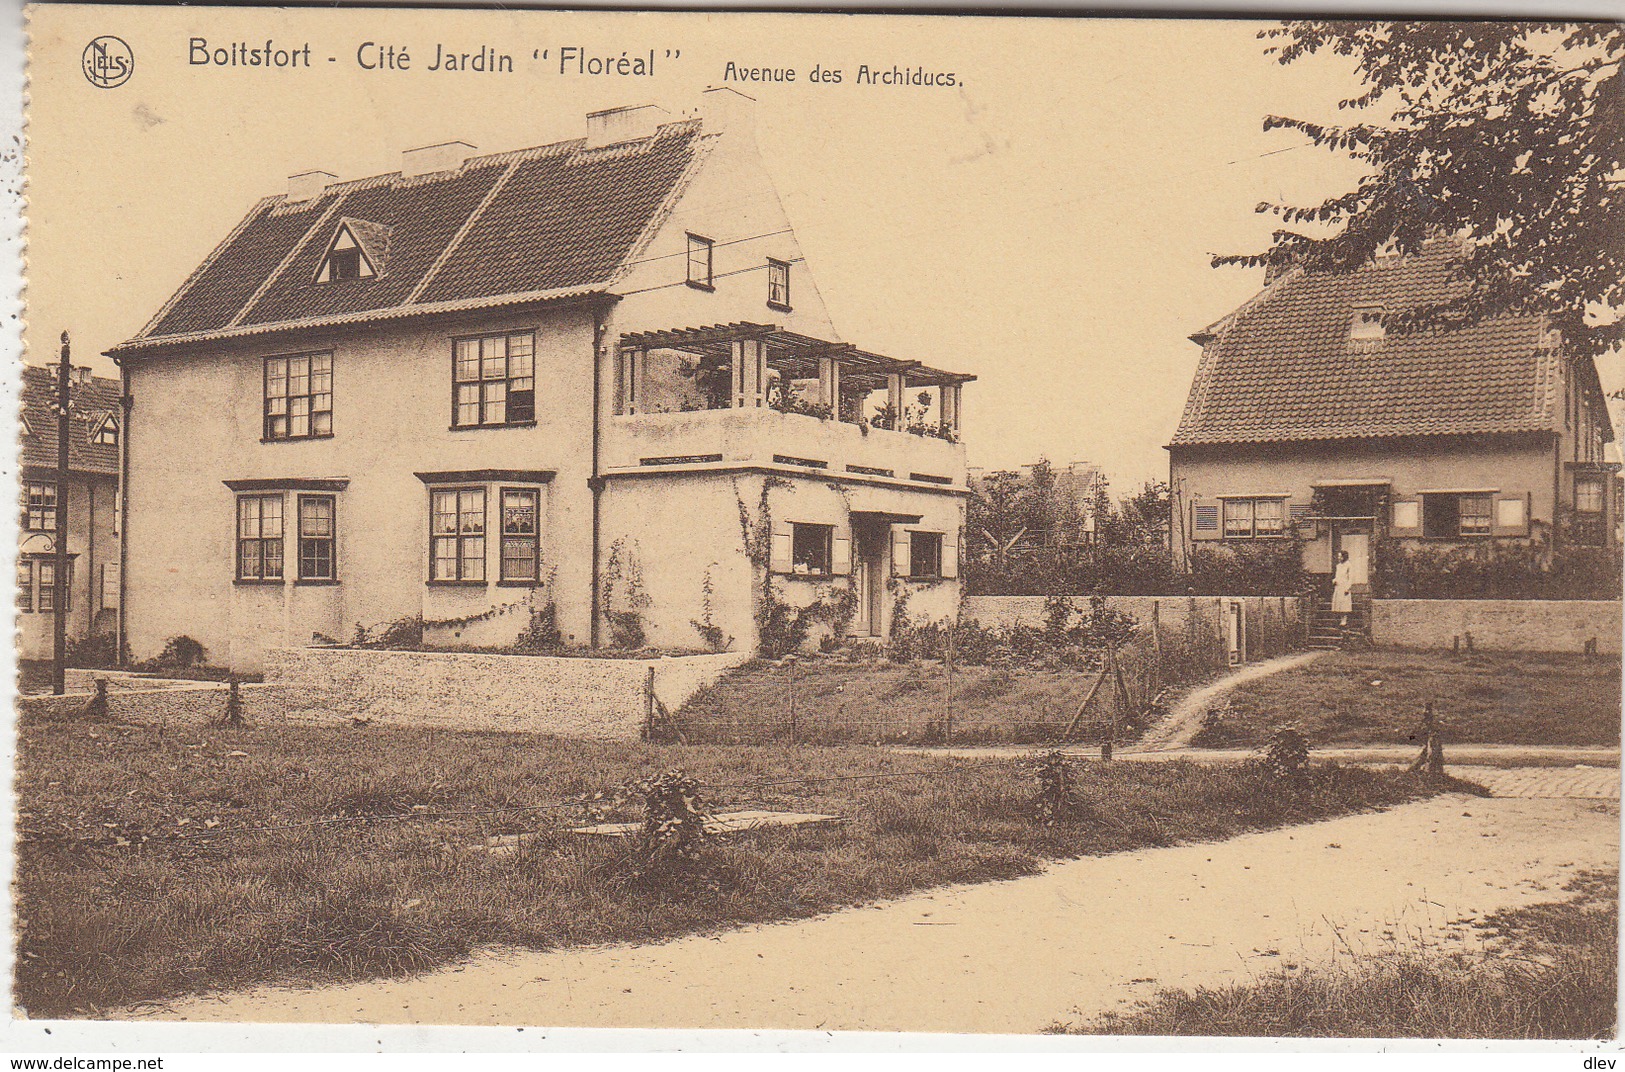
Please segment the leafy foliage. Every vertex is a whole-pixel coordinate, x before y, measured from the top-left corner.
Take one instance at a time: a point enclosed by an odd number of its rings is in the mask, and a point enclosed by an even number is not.
[[[1386,542],[1378,548],[1379,566],[1374,577],[1377,595],[1384,598],[1521,599],[1620,599],[1622,594],[1621,559],[1605,548],[1564,547],[1548,555],[1543,540],[1433,547],[1408,547]]]
[[[1596,356],[1625,338],[1625,321],[1603,323],[1587,313],[1625,305],[1625,248],[1616,239],[1625,223],[1618,176],[1625,167],[1625,93],[1619,70],[1625,55],[1625,29],[1618,23],[1585,23],[1299,20],[1260,33],[1283,66],[1321,52],[1352,58],[1366,89],[1337,106],[1358,116],[1346,124],[1327,124],[1273,115],[1264,118],[1264,129],[1291,129],[1369,169],[1353,188],[1309,206],[1267,202],[1257,207],[1282,221],[1269,249],[1259,254],[1217,256],[1214,263],[1345,272],[1358,268],[1389,242],[1402,254],[1437,235],[1464,235],[1472,240],[1456,270],[1460,285],[1448,298],[1388,318],[1395,329],[1474,322],[1488,315],[1512,312],[1545,312],[1577,355]]]

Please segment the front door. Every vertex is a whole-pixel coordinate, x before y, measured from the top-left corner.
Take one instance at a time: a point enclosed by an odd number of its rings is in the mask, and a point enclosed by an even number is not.
[[[1369,584],[1369,577],[1371,534],[1366,531],[1338,530],[1334,544],[1334,563],[1341,558],[1341,552],[1349,552],[1351,584],[1357,592]]]
[[[888,550],[889,526],[867,522],[853,522],[853,579],[858,600],[858,607],[852,626],[853,635],[863,637],[882,637],[883,613],[883,600],[887,573],[885,556]]]

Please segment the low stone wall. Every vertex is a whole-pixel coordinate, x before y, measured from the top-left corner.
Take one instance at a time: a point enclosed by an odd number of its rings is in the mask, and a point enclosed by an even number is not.
[[[1422,649],[1451,649],[1458,640],[1465,646],[1469,633],[1475,650],[1581,652],[1588,640],[1596,639],[1598,652],[1613,654],[1621,653],[1622,609],[1621,601],[1378,599],[1371,602],[1372,643],[1382,646]]]
[[[308,648],[268,650],[265,659],[266,682],[285,687],[287,717],[292,721],[330,724],[360,718],[380,723],[478,730],[525,731],[595,739],[636,739],[645,719],[645,687],[652,669],[655,696],[672,712],[698,690],[749,658],[746,652],[644,659],[616,659]]]
[[[1236,597],[1200,596],[1134,596],[1108,596],[1108,608],[1132,616],[1141,628],[1149,628],[1155,619],[1166,634],[1197,630],[1209,635],[1219,635],[1222,625],[1222,605],[1236,598],[1243,602],[1249,636],[1249,657],[1273,655],[1301,646],[1303,633],[1302,600],[1297,597],[1252,596]],[[1014,625],[1043,626],[1046,598],[1039,596],[972,596],[963,601],[963,614],[986,625],[1007,627]],[[1089,613],[1090,601],[1087,596],[1068,597],[1081,614]]]
[[[167,682],[163,685],[149,688],[135,687],[127,674],[117,678],[107,675],[109,681],[106,722],[166,726],[196,726],[220,721],[225,717],[229,687],[223,683]],[[70,692],[60,696],[51,695],[21,696],[18,701],[19,715],[24,718],[71,719],[84,712],[94,695],[92,683],[90,691]],[[241,715],[248,722],[258,724],[281,721],[284,717],[284,689],[270,684],[242,684],[240,688]]]

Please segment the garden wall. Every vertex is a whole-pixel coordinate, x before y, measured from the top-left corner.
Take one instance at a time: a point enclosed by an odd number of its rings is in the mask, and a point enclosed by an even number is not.
[[[1155,615],[1166,635],[1196,629],[1215,636],[1220,635],[1222,604],[1233,598],[1243,601],[1249,635],[1249,653],[1251,657],[1274,655],[1301,646],[1303,631],[1301,600],[1297,597],[1255,596],[1231,597],[1201,596],[1108,596],[1107,608],[1133,616],[1140,628],[1149,628]],[[971,596],[963,600],[963,614],[987,626],[1044,626],[1046,598],[1038,596]],[[1087,597],[1068,597],[1073,607],[1086,616],[1091,606]]]
[[[597,739],[636,739],[645,720],[645,688],[650,670],[654,671],[655,694],[668,711],[676,711],[694,692],[750,658],[745,652],[643,659],[622,659],[340,649],[284,648],[268,650],[265,661],[266,680],[287,688],[287,717],[296,722],[331,723],[360,718],[385,723],[477,730],[525,731]]]
[[[166,726],[194,726],[221,721],[225,716],[229,686],[221,682],[168,682],[148,688],[135,687],[131,675],[102,674],[109,682],[106,722]],[[18,701],[19,716],[52,719],[71,719],[83,713],[93,698],[93,682],[69,680],[71,684],[88,689],[59,695],[21,696]],[[284,718],[283,689],[275,685],[247,684],[240,685],[241,716],[250,723],[278,722]]]
[[[1459,637],[1465,646],[1467,633],[1476,649],[1525,651],[1580,652],[1588,640],[1596,639],[1599,652],[1617,654],[1621,652],[1622,602],[1609,600],[1379,599],[1372,601],[1372,643],[1379,645],[1405,648],[1450,649]]]

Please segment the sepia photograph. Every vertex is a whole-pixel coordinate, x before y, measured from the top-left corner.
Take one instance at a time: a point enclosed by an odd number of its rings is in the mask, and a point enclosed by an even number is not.
[[[43,4],[26,8],[26,125],[4,165],[21,176],[25,264],[14,376],[16,551],[10,1047],[60,1051],[94,1023],[139,1032],[195,1024],[708,1030],[946,1036],[1039,1037],[1080,1050],[1241,1040],[1549,1043],[1571,1058],[1617,1047],[1625,320],[1625,26],[1605,21],[302,7]]]

